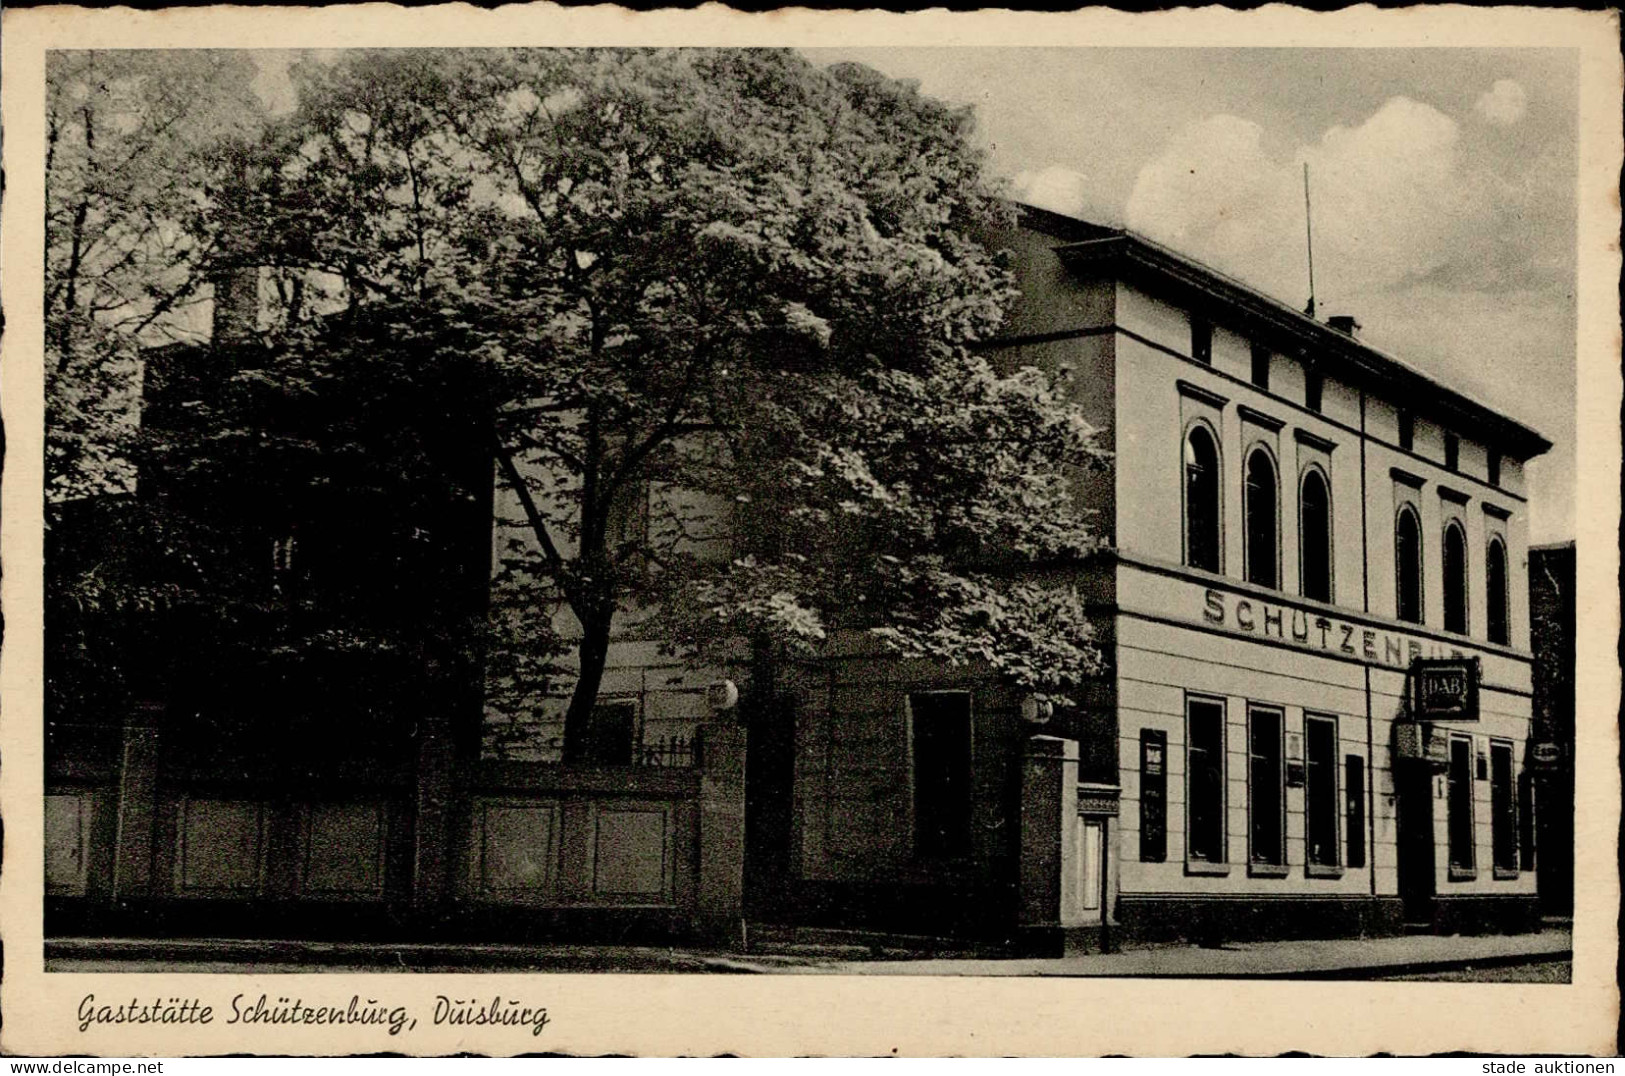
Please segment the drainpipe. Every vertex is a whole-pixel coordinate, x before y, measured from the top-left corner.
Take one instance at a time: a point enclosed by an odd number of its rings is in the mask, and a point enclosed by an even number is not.
[[[1376,877],[1376,850],[1375,839],[1376,821],[1375,798],[1376,775],[1372,702],[1371,670],[1369,664],[1364,664],[1367,755],[1367,866],[1370,892],[1373,897],[1377,896]],[[1366,391],[1362,388],[1360,394],[1360,458],[1362,585],[1362,603],[1364,612],[1370,614],[1369,585],[1369,551],[1366,440]]]

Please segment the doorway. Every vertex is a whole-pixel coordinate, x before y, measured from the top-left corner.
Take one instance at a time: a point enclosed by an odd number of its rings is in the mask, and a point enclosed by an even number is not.
[[[765,704],[752,705],[745,713],[747,751],[745,783],[744,899],[746,918],[760,922],[781,922],[791,913],[792,835],[796,707],[794,697],[780,693]]]
[[[1396,793],[1398,889],[1404,906],[1404,917],[1407,924],[1432,924],[1436,886],[1434,832],[1434,783],[1432,771],[1425,761],[1397,761],[1394,777]]]

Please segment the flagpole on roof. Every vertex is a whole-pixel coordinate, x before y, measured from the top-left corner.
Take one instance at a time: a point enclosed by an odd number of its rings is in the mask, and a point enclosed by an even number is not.
[[[1312,231],[1312,220],[1310,208],[1309,166],[1306,160],[1303,165],[1305,210],[1306,236],[1308,263],[1309,297],[1305,313],[1310,317],[1316,317],[1316,307],[1313,266]]]

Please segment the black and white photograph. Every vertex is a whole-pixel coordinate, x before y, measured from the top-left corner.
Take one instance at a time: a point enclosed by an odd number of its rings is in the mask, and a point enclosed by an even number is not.
[[[780,1052],[881,1053],[887,1047],[782,1015],[799,991],[850,1009],[944,991],[956,1010],[1027,989],[1038,1012],[1182,990],[1235,1005],[1161,1039],[1147,1008],[1112,1033],[1052,1027],[1045,1052],[1191,1053],[1342,983],[1434,1014],[1435,1026],[1345,1028],[1361,1048],[1613,1050],[1618,897],[1618,252],[1587,268],[1619,217],[1583,203],[1618,180],[1617,19],[1558,11],[1398,45],[1374,8],[1275,41],[1265,15],[1212,11],[1214,34],[1124,36],[964,36],[953,16],[889,16],[885,32],[724,35],[571,39],[548,22],[504,37],[500,12],[451,12],[446,35],[312,33],[287,13],[239,11],[243,33],[180,37],[153,23],[124,43],[103,11],[78,40],[37,20],[6,87],[8,201],[5,491],[6,1015],[25,968],[40,1024],[4,1021],[9,1050],[123,1054],[241,1052],[578,1052],[590,996],[598,1052],[662,1053],[626,1027],[646,990],[661,1020],[743,1028],[754,995]],[[1583,87],[1600,72],[1615,96],[1597,142],[1583,121]],[[1024,1052],[922,1031],[903,1053]],[[1522,1027],[1491,1015],[1532,1005],[1570,1020]],[[1336,1029],[1277,1026],[1277,1051]],[[1481,1032],[1448,1027],[1469,997]],[[707,1053],[692,1027],[663,1049]]]

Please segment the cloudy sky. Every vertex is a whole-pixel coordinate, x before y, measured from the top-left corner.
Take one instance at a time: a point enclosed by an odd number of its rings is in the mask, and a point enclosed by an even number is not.
[[[1575,514],[1575,209],[1578,65],[1573,51],[1530,49],[1091,49],[891,48],[806,51],[819,64],[851,59],[920,84],[924,93],[974,107],[992,168],[1027,202],[1134,229],[1218,267],[1297,307],[1307,299],[1302,167],[1311,166],[1317,303],[1320,314],[1354,313],[1366,340],[1546,434],[1555,448],[1531,466],[1531,542],[1571,538]],[[285,69],[293,54],[266,50],[256,87],[275,109],[292,103]]]
[[[1565,50],[1391,49],[963,49],[813,50],[816,61],[857,60],[894,77],[916,79],[932,97],[974,105],[992,167],[1026,201],[1141,231],[1300,308],[1308,296],[1301,166],[1310,165],[1314,214],[1315,280],[1319,313],[1357,315],[1365,339],[1543,432],[1556,447],[1532,466],[1531,541],[1566,540],[1574,531],[1575,325],[1575,216],[1577,56]]]

